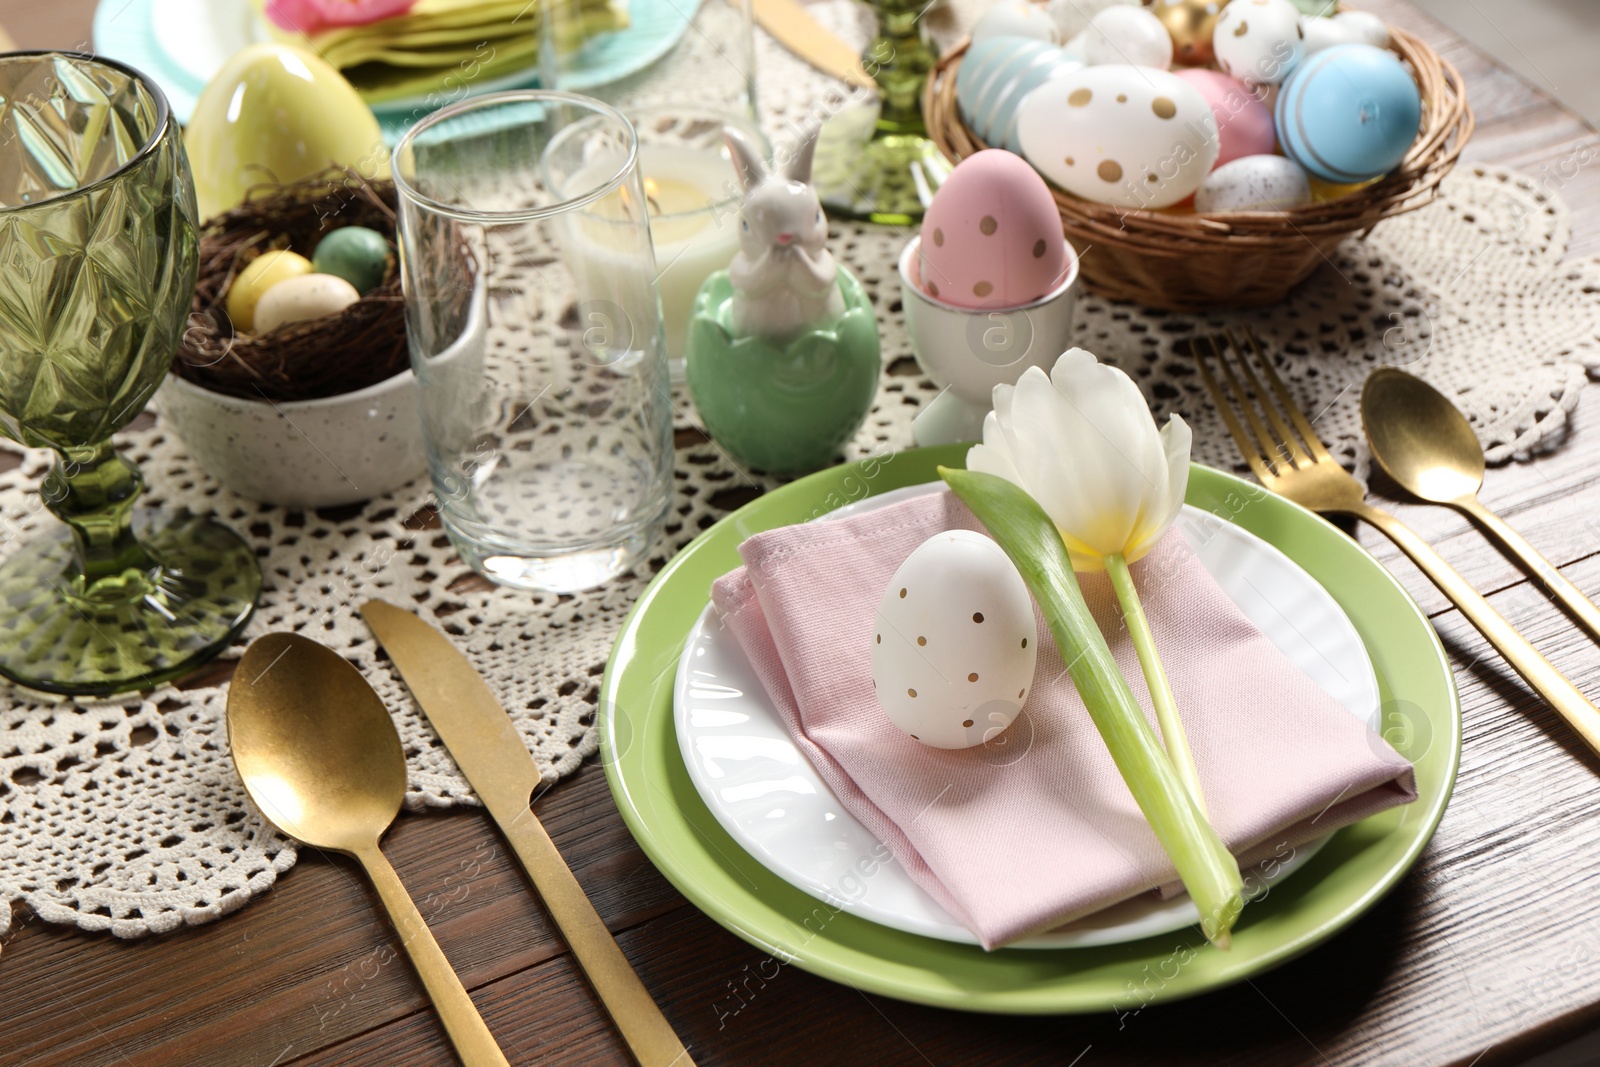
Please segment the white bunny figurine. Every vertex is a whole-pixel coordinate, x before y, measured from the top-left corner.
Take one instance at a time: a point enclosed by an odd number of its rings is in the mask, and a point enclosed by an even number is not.
[[[724,127],[724,138],[732,156],[744,196],[740,213],[740,252],[734,256],[728,272],[733,291],[729,324],[735,336],[755,336],[781,343],[838,319],[845,311],[836,262],[826,248],[827,224],[816,191],[809,185],[817,134],[814,129],[799,145],[784,174],[770,172],[750,140],[735,128]]]

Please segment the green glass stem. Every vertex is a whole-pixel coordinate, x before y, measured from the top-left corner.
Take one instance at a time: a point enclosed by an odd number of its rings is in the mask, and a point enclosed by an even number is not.
[[[156,563],[133,534],[132,523],[134,506],[145,486],[137,467],[121,457],[108,439],[93,445],[64,450],[43,481],[41,492],[48,509],[70,528],[74,545],[74,568],[63,591],[72,598],[110,605],[145,595]]]
[[[921,97],[924,85],[936,58],[923,41],[919,30],[920,18],[929,5],[923,0],[881,0],[875,6],[879,16],[879,34],[865,51],[864,60],[880,90],[881,108],[877,123],[878,134],[924,134],[926,130],[921,108]]]

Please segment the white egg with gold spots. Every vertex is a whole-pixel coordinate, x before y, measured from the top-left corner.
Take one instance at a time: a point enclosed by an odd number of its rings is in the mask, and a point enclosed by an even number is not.
[[[1017,134],[1027,160],[1052,183],[1081,198],[1133,209],[1154,209],[1176,204],[1193,194],[1217,159],[1220,143],[1215,117],[1202,94],[1192,85],[1169,71],[1118,64],[1085,67],[1049,82],[1029,94],[1018,108]]]
[[[1021,576],[1002,549],[988,537],[970,531],[954,530],[934,535],[915,549],[900,566],[884,593],[875,616],[871,650],[872,679],[879,703],[891,722],[919,742],[935,748],[956,749],[978,746],[1004,732],[1020,712],[1032,683],[1037,651],[1037,627],[1031,599]]]
[[[1300,23],[1300,12],[1290,0],[1231,0],[1218,17],[1213,30],[1212,43],[1215,60],[1225,72],[1249,84],[1281,84],[1304,56],[1304,35]]]

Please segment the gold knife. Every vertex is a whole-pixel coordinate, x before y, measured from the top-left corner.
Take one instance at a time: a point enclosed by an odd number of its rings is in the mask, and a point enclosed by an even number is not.
[[[369,600],[360,611],[438,734],[509,842],[572,951],[637,1060],[645,1067],[693,1067],[693,1061],[627,960],[529,805],[542,778],[520,735],[484,679],[447,637],[412,612],[380,600]]]
[[[862,88],[875,88],[875,83],[864,67],[860,56],[848,45],[814,18],[798,0],[751,0],[754,20],[788,50],[821,72]]]

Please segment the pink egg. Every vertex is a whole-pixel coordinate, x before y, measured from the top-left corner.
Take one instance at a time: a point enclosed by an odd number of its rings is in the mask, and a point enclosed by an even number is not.
[[[1014,308],[1042,298],[1056,286],[1067,265],[1067,251],[1059,211],[1043,179],[1021,157],[1002,149],[989,149],[962,160],[940,187],[924,215],[920,253],[920,285],[928,295],[947,304],[976,309]]]
[[[1185,68],[1172,72],[1196,88],[1212,109],[1220,135],[1219,154],[1213,169],[1244,156],[1272,154],[1276,141],[1271,108],[1251,93],[1241,81],[1220,71],[1200,68]]]

